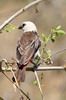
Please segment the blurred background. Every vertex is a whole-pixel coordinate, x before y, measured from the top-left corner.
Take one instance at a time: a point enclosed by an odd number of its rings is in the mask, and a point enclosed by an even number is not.
[[[61,25],[63,30],[66,32],[66,0],[45,0],[45,2],[42,2],[37,5],[37,8],[39,12],[40,13],[36,13],[35,8],[36,7],[33,7],[29,9],[22,14],[20,15],[16,18],[9,24],[11,24],[15,25],[17,27],[24,21],[30,21],[34,22],[38,29],[39,34],[41,35],[43,33],[47,35],[47,37],[50,33],[51,28],[55,28],[59,25]],[[43,72],[43,80],[40,82],[45,86],[42,88],[43,90],[45,100],[66,100],[66,72],[64,71],[47,71]],[[17,29],[7,33],[7,32],[2,31],[4,32],[1,34],[0,35],[0,59],[5,58],[8,60],[12,58],[10,57],[16,58],[15,55],[16,50],[15,50],[17,43],[18,38],[21,36],[22,33],[23,32]],[[34,0],[0,0],[0,25],[8,18],[20,9]],[[14,92],[13,86],[12,85],[8,79],[0,73],[0,97],[3,97],[4,99],[5,100],[19,100],[20,96],[19,92]],[[24,91],[26,93],[28,92],[31,99],[32,100],[41,100],[41,96],[39,90],[37,86],[33,85],[33,81],[35,80],[35,76],[34,73],[30,72],[26,72],[26,78],[25,82],[21,84],[21,87]],[[64,36],[59,36],[55,42],[56,43],[51,43],[51,42],[48,44],[47,49],[50,49],[52,52],[52,54],[57,51],[61,49],[66,48],[66,35],[62,35]],[[60,66],[64,65],[66,62],[66,52],[62,52],[56,55],[52,58],[53,62],[54,62],[53,65]],[[6,72],[6,73],[11,79],[12,75],[10,72]],[[42,72],[38,72],[39,78]]]

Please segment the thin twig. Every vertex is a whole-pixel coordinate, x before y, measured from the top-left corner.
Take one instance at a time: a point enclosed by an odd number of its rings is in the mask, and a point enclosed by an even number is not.
[[[62,49],[56,52],[49,57],[51,57],[55,56],[57,54],[62,52],[66,50],[66,48]]]
[[[38,85],[42,98],[42,100],[44,100],[44,98],[42,90],[40,83],[38,76],[37,71],[33,72],[35,73],[35,75]]]
[[[16,90],[16,88],[14,84],[16,84],[19,88],[19,85],[16,78],[15,73],[14,73],[12,68],[11,67],[11,71],[13,75],[13,76],[15,79],[15,83],[13,84],[14,88],[15,92]]]
[[[42,1],[44,0],[37,0],[33,2],[22,8],[10,17],[6,20],[5,21],[0,27],[0,31],[1,30],[9,23],[19,15],[24,12],[28,9],[37,4],[41,2]]]

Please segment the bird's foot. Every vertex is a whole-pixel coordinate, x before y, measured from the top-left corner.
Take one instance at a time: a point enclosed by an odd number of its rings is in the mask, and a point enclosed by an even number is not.
[[[35,72],[37,70],[38,66],[36,63],[33,67],[33,72]]]

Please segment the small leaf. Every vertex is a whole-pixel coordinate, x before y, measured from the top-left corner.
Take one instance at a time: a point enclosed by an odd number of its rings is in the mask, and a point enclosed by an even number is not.
[[[4,30],[7,32],[9,32],[9,30]]]
[[[57,30],[56,33],[56,35],[61,35],[66,34],[63,30]]]
[[[47,44],[48,39],[45,34],[42,33],[41,35],[42,41],[43,44]]]
[[[8,32],[12,32],[10,30],[7,29],[4,31]]]
[[[46,40],[47,39],[46,35],[42,33],[41,35],[44,40]]]
[[[13,30],[17,28],[16,27],[12,25],[7,25],[7,28],[9,28]]]
[[[35,85],[37,85],[38,84],[36,80],[32,83]]]
[[[55,29],[59,30],[61,27],[61,25],[60,25]]]
[[[7,72],[8,66],[3,67],[5,68],[5,72],[6,70]]]
[[[12,25],[7,24],[9,25],[5,26],[3,30],[6,32],[12,32],[10,31],[16,29],[16,27]]]
[[[51,41],[54,42],[55,42],[56,38],[55,34],[51,34]]]

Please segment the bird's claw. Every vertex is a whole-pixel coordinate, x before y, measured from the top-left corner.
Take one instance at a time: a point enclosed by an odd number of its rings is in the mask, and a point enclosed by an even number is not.
[[[38,66],[39,65],[34,65],[33,69],[33,73],[34,72],[37,70]]]

